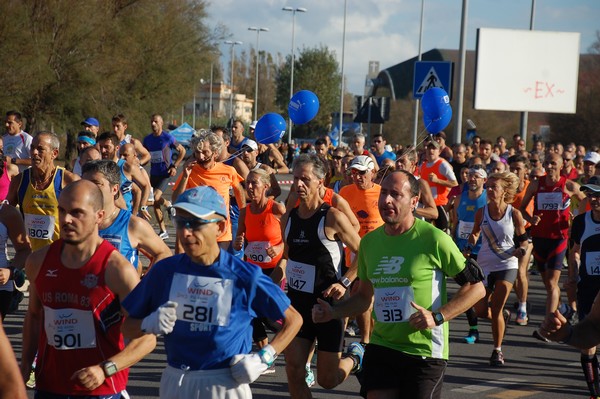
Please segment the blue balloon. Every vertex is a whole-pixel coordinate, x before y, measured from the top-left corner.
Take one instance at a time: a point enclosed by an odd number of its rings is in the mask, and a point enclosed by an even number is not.
[[[452,108],[447,106],[445,113],[435,119],[430,118],[425,112],[423,116],[423,120],[426,130],[432,134],[436,134],[446,128],[450,122],[452,117]]]
[[[451,108],[450,104],[450,100],[448,95],[446,91],[442,89],[437,87],[433,87],[426,91],[421,100],[421,106],[423,113],[429,117],[430,119],[435,120],[446,114],[447,109]]]
[[[280,115],[276,113],[267,113],[260,118],[255,129],[254,135],[257,142],[263,144],[269,144],[278,142],[286,131],[286,124],[284,118]]]
[[[288,105],[288,113],[292,121],[296,124],[303,124],[308,122],[314,118],[317,114],[319,109],[319,99],[313,92],[306,90],[301,90],[293,95]]]

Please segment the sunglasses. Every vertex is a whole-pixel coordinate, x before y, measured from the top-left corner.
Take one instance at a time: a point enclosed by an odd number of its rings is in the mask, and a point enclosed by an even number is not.
[[[352,168],[351,171],[352,174],[355,175],[359,174],[360,175],[365,175],[367,172],[367,170],[360,171],[356,169]]]
[[[224,219],[209,219],[187,218],[179,217],[175,216],[173,219],[177,229],[188,229],[193,231],[198,230],[204,225],[219,222]]]
[[[600,192],[595,192],[590,190],[586,190],[585,195],[590,199],[600,199]]]
[[[334,160],[339,160],[344,159],[342,158],[344,157],[340,156],[333,155],[332,158]]]

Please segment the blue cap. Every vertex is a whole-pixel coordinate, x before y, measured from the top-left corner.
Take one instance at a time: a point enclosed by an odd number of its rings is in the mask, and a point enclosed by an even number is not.
[[[87,117],[82,123],[81,121],[81,125],[87,125],[92,126],[99,127],[99,121],[95,118],[91,117]]]
[[[187,190],[177,197],[177,199],[173,205],[176,210],[182,210],[187,212],[198,218],[204,219],[214,213],[222,216],[227,219],[228,215],[228,211],[223,197],[213,188],[209,186],[199,186]]]

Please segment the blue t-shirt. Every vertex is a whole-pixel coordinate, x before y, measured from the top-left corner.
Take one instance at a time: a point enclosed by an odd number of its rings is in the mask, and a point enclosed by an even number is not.
[[[457,245],[462,252],[465,249],[468,243],[468,237],[472,231],[475,219],[475,215],[478,209],[483,208],[487,203],[487,191],[483,190],[482,194],[475,200],[471,200],[468,195],[468,191],[467,183],[465,183],[466,190],[464,190],[458,200],[460,201],[457,211],[458,225],[457,225],[455,241]],[[481,247],[482,241],[482,234],[480,234],[474,248],[472,250],[470,254],[477,255]]]
[[[261,317],[277,320],[282,318],[290,303],[284,292],[257,266],[240,260],[221,250],[218,260],[214,264],[207,266],[195,263],[185,254],[176,255],[158,262],[127,297],[122,301],[122,305],[132,318],[143,319],[169,300],[177,302],[177,319],[173,331],[164,337],[168,364],[178,369],[203,370],[226,368],[234,355],[249,353],[252,347],[252,318]]]
[[[174,136],[164,130],[160,135],[148,134],[143,141],[143,146],[149,151],[151,158],[151,164],[150,175],[157,176],[168,176],[168,168],[171,163],[172,152],[171,149],[175,149],[177,146],[177,142]]]
[[[133,208],[132,209],[133,198],[132,191],[132,187],[133,181],[128,179],[124,171],[124,165],[126,161],[124,159],[120,159],[117,163],[120,169],[120,191],[127,207],[127,210],[131,212]]]
[[[118,215],[110,226],[104,229],[99,230],[99,235],[114,246],[121,255],[123,255],[137,270],[139,258],[137,249],[133,247],[129,238],[128,230],[130,219],[132,215],[130,211],[120,209]]]
[[[388,151],[384,151],[381,155],[378,155],[374,153],[372,154],[375,156],[378,166],[380,166],[381,168],[382,162],[386,159],[390,159],[394,161],[396,160],[396,154],[392,152]]]

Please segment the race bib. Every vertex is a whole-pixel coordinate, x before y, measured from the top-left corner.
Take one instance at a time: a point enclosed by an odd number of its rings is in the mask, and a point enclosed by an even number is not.
[[[121,241],[122,243],[122,237],[119,235],[108,234],[106,235],[101,235],[101,237],[105,239],[107,241],[118,251],[120,251]]]
[[[467,240],[472,231],[473,230],[474,222],[459,221],[458,227],[457,230],[458,238]]]
[[[407,322],[411,314],[415,312],[410,303],[412,301],[414,301],[414,292],[411,286],[405,287],[375,288],[374,297],[374,308],[377,321],[383,323]]]
[[[177,311],[177,320],[193,323],[204,327],[217,326],[226,326],[229,324],[233,295],[233,281],[229,279],[224,279],[175,273],[173,277],[169,298],[169,300],[178,303]],[[198,331],[203,330],[198,327]]]
[[[537,193],[537,207],[539,211],[547,210],[556,211],[561,209],[562,203],[562,192],[554,192],[550,193]]]
[[[257,241],[255,242],[248,242],[248,243],[245,249],[245,254],[248,259],[254,262],[265,263],[271,262],[272,258],[267,255],[266,249],[272,246],[268,241]]]
[[[291,289],[312,294],[314,291],[316,269],[314,265],[304,264],[304,263],[288,260],[286,267],[286,275],[288,286]]]
[[[52,346],[58,350],[87,349],[96,347],[96,339],[95,330],[92,312],[90,311],[75,309],[54,309],[44,306],[44,324],[48,345]]]
[[[151,159],[151,163],[160,163],[164,161],[163,155],[162,151],[151,151],[150,153]]]
[[[24,221],[28,236],[31,238],[40,239],[50,239],[53,237],[55,221],[55,217],[50,215],[35,215],[26,213],[24,216]]]
[[[600,251],[586,252],[586,271],[589,276],[600,276]]]

